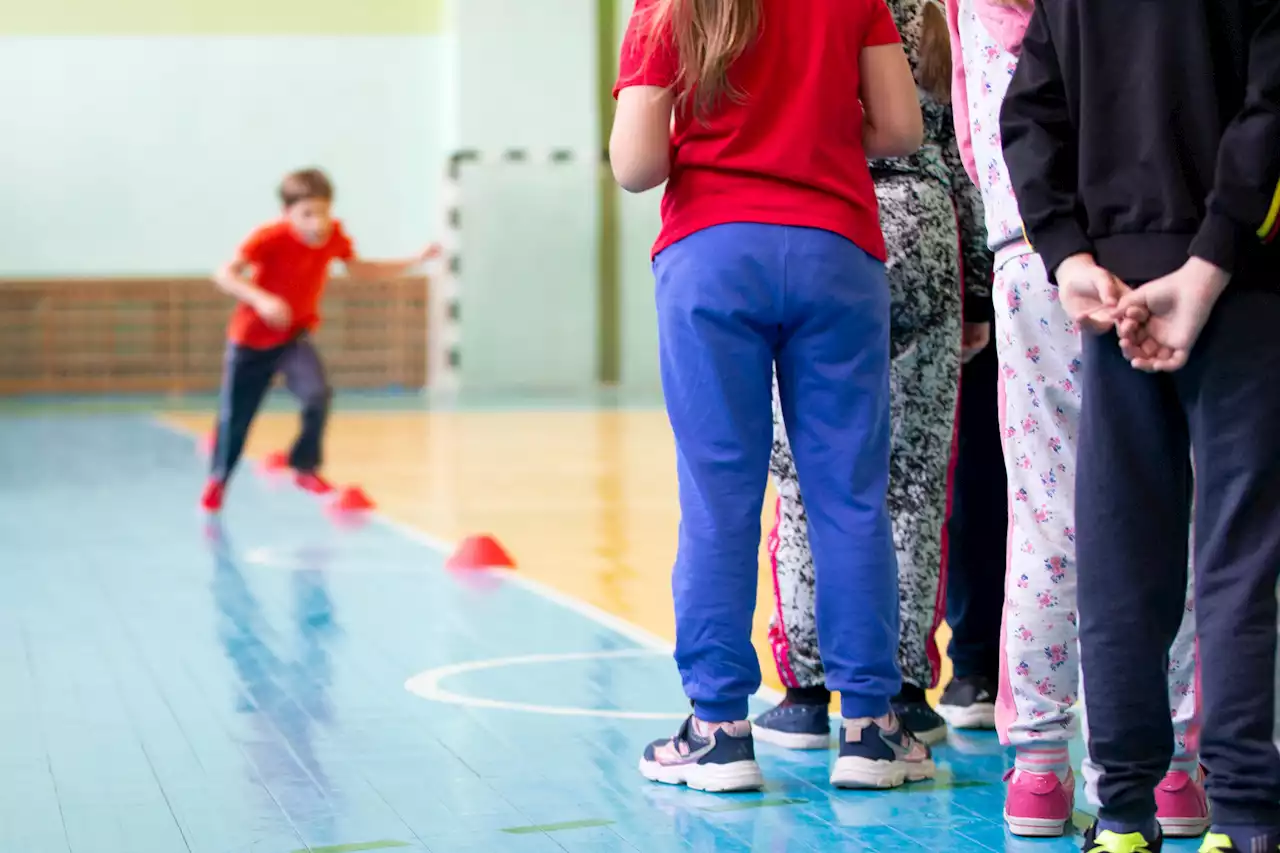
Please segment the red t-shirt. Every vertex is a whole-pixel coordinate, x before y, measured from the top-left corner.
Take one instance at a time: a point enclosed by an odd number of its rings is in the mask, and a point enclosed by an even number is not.
[[[354,257],[353,244],[336,220],[326,242],[317,246],[308,245],[297,236],[287,221],[282,220],[261,227],[252,233],[239,249],[239,259],[254,266],[257,286],[283,299],[292,311],[293,323],[290,329],[278,330],[267,325],[250,306],[242,303],[236,306],[229,325],[228,336],[233,343],[256,349],[267,349],[285,344],[301,332],[314,329],[319,323],[319,301],[328,277],[328,271],[333,260],[349,260]]]
[[[901,39],[884,0],[762,0],[763,21],[759,37],[730,69],[729,80],[746,97],[740,102],[724,97],[703,124],[684,110],[677,110],[671,172],[662,203],[662,226],[653,254],[695,232],[721,223],[748,222],[813,227],[839,233],[882,261],[886,253],[873,184],[862,143],[862,110],[859,98],[859,56],[864,47],[896,43]],[[638,0],[621,49],[620,74],[613,93],[637,85],[667,87],[675,82],[678,64],[670,33],[659,35],[646,63],[650,15],[657,0]]]

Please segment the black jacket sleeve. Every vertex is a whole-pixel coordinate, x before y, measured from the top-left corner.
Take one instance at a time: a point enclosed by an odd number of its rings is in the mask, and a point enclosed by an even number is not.
[[[1043,2],[1036,4],[1022,43],[1020,59],[1002,108],[1000,125],[1004,155],[1028,240],[1042,258],[1051,276],[1062,261],[1073,254],[1093,252],[1092,246],[1077,216],[1077,133],[1070,116],[1060,68]]]
[[[1253,0],[1253,7],[1258,18],[1249,46],[1247,88],[1243,107],[1227,127],[1219,144],[1214,186],[1208,198],[1206,217],[1190,248],[1190,254],[1208,261],[1229,272],[1233,272],[1239,247],[1253,241],[1273,242],[1280,231],[1280,0]]]

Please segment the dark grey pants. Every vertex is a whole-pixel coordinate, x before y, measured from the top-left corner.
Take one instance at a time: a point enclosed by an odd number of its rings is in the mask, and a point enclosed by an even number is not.
[[[318,469],[322,460],[322,440],[332,394],[319,356],[307,335],[303,334],[282,346],[269,349],[254,349],[233,344],[228,345],[224,361],[224,375],[220,398],[215,448],[212,460],[212,476],[221,481],[228,480],[242,454],[249,429],[277,373],[283,373],[288,390],[302,403],[301,431],[290,452],[289,463],[295,470],[310,472]]]
[[[1192,489],[1196,508],[1194,532],[1195,597],[1203,712],[1202,754],[1215,824],[1280,827],[1280,753],[1277,746],[1277,585],[1280,580],[1280,342],[1280,293],[1228,289],[1218,304],[1185,368],[1174,374],[1145,374],[1132,369],[1121,355],[1115,334],[1085,340],[1077,488],[1079,634],[1091,764],[1100,772],[1095,784],[1103,818],[1141,821],[1155,815],[1154,789],[1168,769],[1173,741],[1167,690],[1170,646],[1183,618]]]

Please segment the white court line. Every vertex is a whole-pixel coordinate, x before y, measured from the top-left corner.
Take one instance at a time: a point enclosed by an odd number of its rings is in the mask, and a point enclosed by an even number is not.
[[[589,717],[632,720],[681,720],[688,716],[688,710],[679,713],[663,712],[642,712],[543,705],[492,699],[454,693],[440,685],[445,679],[466,673],[512,666],[522,666],[571,661],[647,657],[661,653],[651,649],[627,649],[620,650],[556,654],[539,654],[507,657],[445,665],[421,673],[407,680],[404,689],[422,698],[437,702],[467,707],[535,713],[557,716]]]
[[[541,582],[518,574],[509,569],[477,569],[526,590],[604,627],[644,648],[669,654],[674,651],[674,644],[663,638],[589,603],[565,594]],[[454,552],[456,543],[436,537],[387,516],[377,509],[367,512],[369,518],[409,539],[425,546],[446,558]],[[161,428],[192,439],[198,448],[203,436],[195,431],[164,422],[158,416],[153,420]],[[783,693],[763,685],[756,694],[758,698],[775,705],[784,699]]]

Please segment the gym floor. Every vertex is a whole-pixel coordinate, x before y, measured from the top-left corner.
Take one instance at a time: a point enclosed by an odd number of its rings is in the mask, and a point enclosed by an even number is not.
[[[8,404],[0,409],[0,672],[6,690],[0,706],[0,850],[16,853],[336,853],[388,849],[439,853],[577,851],[1065,851],[1078,849],[1079,838],[1019,841],[1003,830],[1001,777],[1010,760],[992,734],[957,735],[938,750],[939,780],[888,792],[836,792],[826,784],[829,755],[758,748],[769,786],[760,794],[719,797],[649,784],[635,770],[644,743],[672,732],[687,710],[669,653],[673,630],[668,580],[677,520],[671,439],[660,410],[577,407],[555,411],[523,407],[429,412],[402,400],[340,397],[329,440],[327,473],[340,485],[359,484],[379,506],[361,525],[335,517],[318,499],[247,463],[233,483],[222,520],[210,523],[194,510],[204,473],[200,438],[211,427],[212,412],[143,405]],[[443,566],[453,542],[473,533],[494,533],[520,564],[516,571],[456,572]],[[262,415],[250,444],[251,457],[288,445],[297,422],[285,403]],[[757,648],[773,601],[764,583],[757,618]]]

